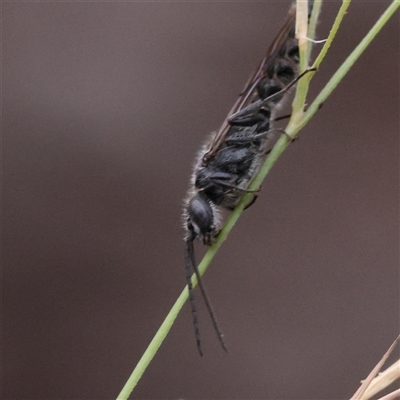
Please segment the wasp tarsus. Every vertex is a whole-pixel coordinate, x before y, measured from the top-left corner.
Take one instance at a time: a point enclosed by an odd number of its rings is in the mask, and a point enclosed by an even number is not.
[[[185,251],[186,274],[197,347],[202,356],[202,351],[191,278],[192,270],[194,271],[203,297],[221,345],[226,351],[226,346],[212,307],[201,279],[194,256],[194,240],[200,240],[206,245],[211,245],[215,240],[221,228],[221,209],[232,211],[246,192],[254,192],[254,197],[245,208],[250,207],[256,199],[258,191],[249,191],[247,187],[259,168],[268,151],[268,142],[274,132],[283,131],[271,127],[276,112],[283,103],[290,89],[302,75],[298,71],[299,55],[297,38],[295,40],[295,4],[289,11],[284,23],[256,71],[249,80],[219,130],[201,149],[196,160],[184,209],[184,226],[186,230]]]

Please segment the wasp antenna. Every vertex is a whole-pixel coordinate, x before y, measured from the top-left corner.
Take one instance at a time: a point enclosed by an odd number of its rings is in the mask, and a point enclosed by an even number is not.
[[[191,251],[189,252],[190,256],[191,266],[192,264],[197,279],[199,288],[205,303],[216,333],[220,343],[224,351],[228,352],[224,339],[224,335],[220,329],[216,316],[202,281],[202,279],[197,266],[195,259],[194,251],[193,246],[193,241],[191,244]]]
[[[189,255],[193,253],[193,240],[189,239],[186,240],[185,255],[185,262],[186,276],[189,295],[190,304],[193,323],[195,333],[195,337],[198,351],[201,357],[203,355],[201,344],[199,326],[197,315],[197,312],[191,277],[192,273],[191,262],[192,257]]]

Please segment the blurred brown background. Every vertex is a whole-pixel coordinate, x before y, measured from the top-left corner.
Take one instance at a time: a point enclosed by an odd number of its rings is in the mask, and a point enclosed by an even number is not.
[[[181,219],[181,208],[195,153],[207,134],[218,127],[281,25],[291,1],[250,3],[236,2],[94,3],[29,2],[3,3],[3,376],[3,399],[114,399],[185,284]],[[268,176],[259,199],[242,217],[204,277],[227,341],[229,355],[221,351],[199,295],[200,325],[205,356],[201,359],[196,351],[189,306],[184,309],[132,396],[138,399],[342,399],[350,397],[399,332],[399,15],[391,20]],[[318,91],[391,2],[352,3],[335,43],[315,79],[312,94]],[[340,3],[336,1],[324,4],[317,38],[325,38]]]

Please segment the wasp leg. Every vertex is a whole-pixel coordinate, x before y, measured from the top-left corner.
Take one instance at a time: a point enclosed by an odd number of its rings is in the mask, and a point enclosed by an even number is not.
[[[257,199],[259,194],[258,192],[254,194],[253,197],[250,202],[246,205],[244,209],[246,210],[247,209],[253,205]],[[259,192],[261,189],[260,187]]]
[[[284,130],[280,128],[276,128],[263,130],[261,128],[261,132],[257,132],[255,128],[248,132],[245,130],[236,134],[231,135],[230,137],[226,139],[226,142],[230,144],[244,144],[253,142],[257,140],[264,139],[273,134],[277,132],[287,135],[287,134]],[[227,178],[229,179],[229,175]]]
[[[282,116],[272,119],[274,120],[271,121],[275,122],[286,119],[289,119],[290,118],[292,114],[287,114]]]
[[[272,101],[284,95],[288,91],[305,75],[310,72],[314,72],[318,69],[314,68],[309,68],[304,71],[290,83],[285,87],[281,90],[269,96],[264,99],[260,99],[251,104],[243,109],[233,114],[228,118],[228,123],[236,125],[234,124],[242,123],[250,118],[254,118],[258,114],[262,108]]]
[[[280,133],[285,135],[292,140],[294,140],[294,139],[290,137],[284,129],[278,128],[273,128],[271,130],[254,135],[253,141],[255,139],[263,138],[276,132],[280,132]]]
[[[259,189],[252,190],[248,189],[242,188],[226,182],[222,181],[218,179],[213,179],[211,175],[210,179],[212,179],[214,183],[225,187],[230,188],[241,191],[245,193],[257,193],[261,190]]]
[[[275,118],[271,121],[275,122],[290,118],[292,114],[288,114],[278,117]],[[318,107],[318,109],[319,111],[322,107],[324,103],[320,103]],[[304,110],[304,112],[307,111],[307,107],[305,107]]]
[[[272,101],[282,96],[287,92],[304,76],[308,73],[317,71],[317,68],[313,67],[312,68],[308,68],[301,73],[291,82],[281,90],[269,96],[261,101],[262,105],[262,106],[267,104]]]
[[[292,141],[296,140],[297,138],[298,137],[294,138],[287,134],[287,133],[284,129],[279,128],[275,128],[259,133],[255,134],[251,137],[250,135],[246,137],[245,136],[234,138],[236,137],[230,138],[229,137],[229,142],[238,143],[242,143],[251,142],[255,140],[262,139],[274,133],[279,132],[285,135]]]
[[[254,194],[252,198],[249,202],[244,208],[244,210],[248,209],[250,207],[254,204],[257,199],[259,195],[259,191],[262,189],[260,187]],[[234,207],[228,207],[229,210],[232,211],[236,208]]]
[[[262,106],[261,101],[259,100],[244,109],[233,115],[229,117],[228,121],[230,125],[241,126],[252,126],[260,122],[268,122],[269,124],[271,112],[268,110],[261,108]]]

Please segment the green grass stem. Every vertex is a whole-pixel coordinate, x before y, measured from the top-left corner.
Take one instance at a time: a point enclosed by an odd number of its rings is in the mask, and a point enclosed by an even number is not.
[[[400,0],[394,0],[365,37],[336,72],[305,113],[303,113],[305,97],[304,93],[300,95],[304,100],[298,103],[297,109],[299,114],[296,118],[291,118],[286,131],[287,135],[282,135],[277,142],[260,170],[249,186],[250,190],[258,189],[270,170],[291,142],[288,136],[295,137],[300,129],[304,127],[321,105],[329,96],[385,24],[400,6]],[[180,311],[188,298],[188,290],[186,286],[173,306],[143,355],[117,398],[119,400],[127,400],[130,395],[167,335]],[[239,218],[245,207],[252,198],[252,193],[247,193],[242,199],[228,218],[216,241],[208,250],[198,267],[201,275],[205,272],[218,250]],[[324,57],[338,28],[348,6],[349,0],[344,0],[329,37],[314,64],[318,66]],[[302,80],[310,81],[314,73],[308,73]],[[194,287],[198,282],[193,275],[192,280]]]

